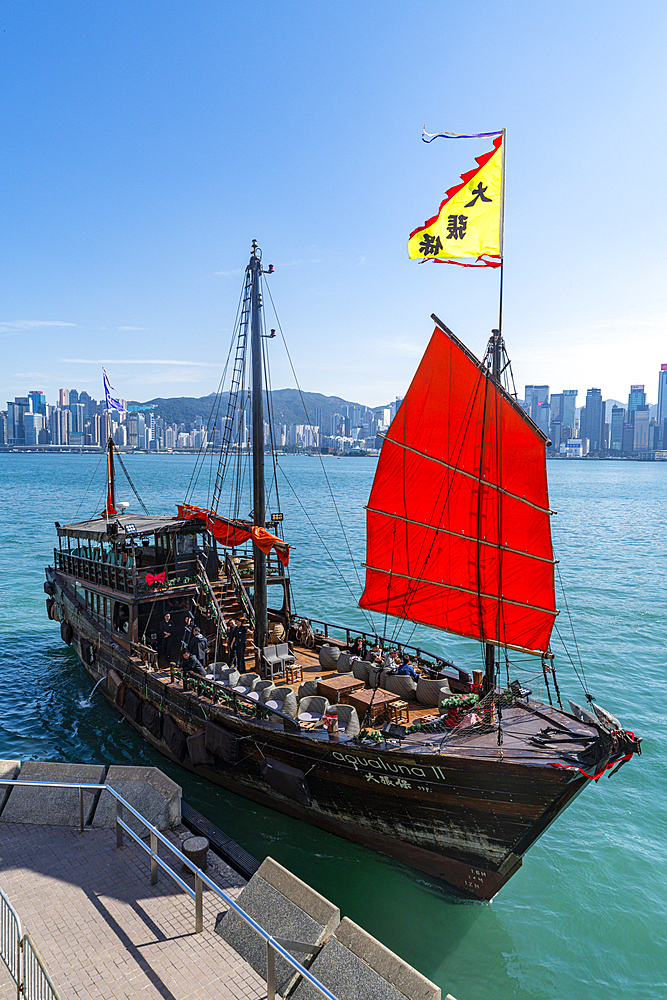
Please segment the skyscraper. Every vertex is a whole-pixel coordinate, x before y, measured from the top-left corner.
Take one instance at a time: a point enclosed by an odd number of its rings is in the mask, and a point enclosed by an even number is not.
[[[649,406],[646,404],[636,406],[634,413],[634,422],[633,451],[638,452],[648,451],[649,446],[649,429],[650,417]]]
[[[570,437],[574,435],[575,422],[576,418],[576,403],[578,390],[563,390],[562,395],[562,427],[567,436]],[[565,429],[569,428],[569,432]]]
[[[32,403],[32,412],[36,414],[41,413],[45,418],[46,414],[46,397],[44,393],[40,391],[29,391],[28,396]]]
[[[586,403],[585,434],[589,441],[589,452],[598,453],[604,449],[604,409],[601,390],[594,388],[587,390]]]
[[[614,405],[611,412],[610,439],[610,450],[618,452],[622,451],[623,435],[623,428],[625,420],[625,408]]]
[[[659,374],[658,397],[657,421],[660,426],[663,422],[667,417],[667,364],[662,364]]]
[[[542,404],[549,402],[549,385],[525,385],[525,396],[526,410],[535,422],[539,425],[538,420],[538,407]]]
[[[628,399],[628,421],[634,424],[634,413],[639,406],[645,405],[646,401],[645,386],[643,385],[631,385],[631,388]]]

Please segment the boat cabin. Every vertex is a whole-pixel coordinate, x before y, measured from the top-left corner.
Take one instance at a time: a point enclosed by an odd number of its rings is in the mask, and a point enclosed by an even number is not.
[[[66,578],[88,611],[103,628],[134,645],[157,649],[157,626],[167,610],[173,617],[176,630],[181,628],[186,614],[193,614],[205,635],[214,638],[219,628],[224,638],[228,619],[242,614],[253,621],[253,556],[250,548],[222,549],[201,521],[143,514],[130,516],[126,513],[110,519],[102,517],[61,526],[56,522],[59,546],[54,549],[54,568]],[[267,558],[267,583],[275,606],[270,611],[271,621],[281,621],[287,630],[289,620],[289,590],[287,577],[280,561],[274,555]]]

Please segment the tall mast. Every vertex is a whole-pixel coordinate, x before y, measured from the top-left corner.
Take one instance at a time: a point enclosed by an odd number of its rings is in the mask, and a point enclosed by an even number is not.
[[[249,266],[252,278],[251,301],[252,404],[252,414],[253,432],[252,438],[253,456],[253,519],[255,526],[265,527],[264,431],[261,326],[261,307],[260,276],[262,272],[261,259],[256,241],[253,240],[252,251]],[[267,608],[266,555],[255,545],[254,550],[254,605],[255,625],[254,642],[259,651],[265,646],[268,631]]]
[[[114,444],[113,439],[110,434],[108,441],[107,449],[108,451],[108,488],[106,508],[104,513],[107,518],[115,516],[117,512],[115,508],[115,476],[113,454]]]
[[[500,384],[501,368],[501,348],[502,342],[500,329],[493,329],[488,346],[487,353],[491,361],[491,375],[496,382]],[[496,658],[496,645],[485,643],[485,670],[484,693],[488,694],[495,689]],[[501,264],[500,307],[500,316],[502,316],[502,266]]]
[[[502,129],[502,165],[500,219],[499,230],[499,243],[500,257],[499,308],[498,329],[493,329],[487,350],[487,359],[490,355],[492,377],[499,385],[501,378],[502,331],[504,257],[504,230],[506,171],[506,128]],[[487,694],[495,690],[496,656],[496,647],[488,642],[485,646],[485,670],[484,693]]]

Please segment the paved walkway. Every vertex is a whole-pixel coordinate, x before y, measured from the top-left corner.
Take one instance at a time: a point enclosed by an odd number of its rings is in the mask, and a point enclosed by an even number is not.
[[[115,848],[115,830],[86,830],[83,836],[71,828],[0,823],[0,884],[33,940],[62,999],[127,998],[175,1000],[217,998],[228,1000],[259,1000],[266,997],[266,984],[213,930],[217,918],[225,909],[224,902],[210,890],[204,891],[204,932],[194,934],[195,903],[161,870],[155,887],[150,885],[150,860],[126,834],[124,848]],[[241,881],[221,864],[219,870],[206,873],[234,899],[240,894]],[[16,989],[0,960],[0,1000],[16,996]],[[160,853],[176,872],[181,868],[168,859],[166,848],[161,847]],[[193,886],[193,875],[184,879]],[[181,839],[173,834],[177,846]]]

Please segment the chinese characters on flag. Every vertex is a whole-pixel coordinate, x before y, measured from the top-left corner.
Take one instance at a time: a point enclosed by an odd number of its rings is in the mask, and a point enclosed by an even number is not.
[[[462,175],[462,183],[448,190],[437,214],[410,235],[408,245],[409,257],[424,260],[432,259],[442,261],[489,256],[498,260],[481,262],[490,266],[498,266],[501,259],[501,221],[503,136],[499,135],[494,141],[494,149],[477,158],[478,167]]]

